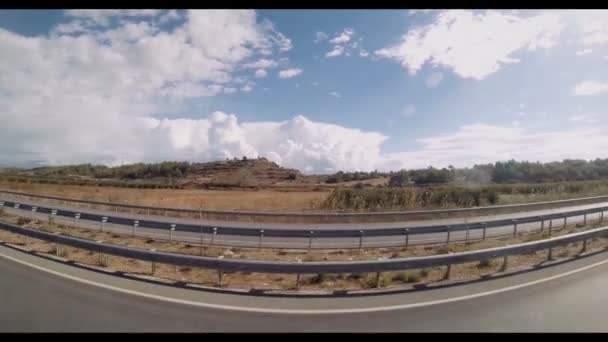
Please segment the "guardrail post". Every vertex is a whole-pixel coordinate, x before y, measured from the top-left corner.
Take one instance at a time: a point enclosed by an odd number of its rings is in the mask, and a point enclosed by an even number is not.
[[[548,233],[549,231],[549,237],[551,236],[552,232],[552,221],[554,220],[550,219],[549,222]]]
[[[449,245],[451,232],[451,226],[446,226],[447,232],[446,241],[446,245]]]
[[[215,236],[216,238],[218,228],[216,227],[213,228],[213,233],[210,241],[210,245],[213,245],[214,244]]]
[[[222,287],[223,275],[223,273],[221,269],[218,269],[218,286],[221,287]]]
[[[380,280],[381,272],[376,272],[375,286],[377,289],[380,285]]]
[[[517,229],[518,225],[517,220],[513,220],[514,225],[513,228],[513,237],[516,237],[517,235]]]
[[[444,280],[446,280],[450,279],[451,273],[452,264],[448,264],[447,267],[446,272],[444,276]]]
[[[298,290],[299,290],[300,278],[300,274],[299,272],[296,276],[296,280],[295,289]]]
[[[500,270],[502,272],[506,271],[508,262],[508,256],[505,255],[503,258],[503,263]]]
[[[409,245],[409,229],[406,228],[405,231],[405,248],[407,249]]]
[[[582,248],[580,252],[581,253],[582,253],[586,252],[587,248],[587,239],[584,239],[583,241]]]
[[[133,224],[132,233],[133,238],[135,235],[136,228],[138,227],[139,223],[138,219],[137,221],[136,219]]]
[[[310,230],[312,231],[309,231],[309,235],[308,252],[310,253],[312,246],[314,231]]]
[[[171,224],[170,227],[169,233],[170,241],[172,241],[172,234],[175,229],[176,225],[177,224]]]
[[[482,226],[483,227],[482,234],[482,240],[486,240],[486,233],[487,227],[485,223],[483,223]]]
[[[465,243],[467,243],[468,242],[470,233],[469,224],[467,223],[465,227],[466,228],[465,235]]]
[[[547,261],[549,261],[553,260],[552,251],[553,253],[553,249],[552,247],[548,249],[548,252]]]
[[[563,228],[566,228],[567,224],[567,216],[564,216],[564,220],[563,218],[564,221]]]
[[[545,221],[544,218],[541,217],[541,227],[540,232],[542,233],[544,230]]]
[[[260,234],[259,239],[258,248],[259,250],[262,246],[263,238],[264,234],[264,230],[260,230]]]
[[[35,206],[34,205],[31,209],[31,219],[34,220],[35,218],[35,214],[38,208]]]
[[[153,260],[151,263],[151,275],[154,275],[156,270],[156,264]],[[154,249],[151,249],[151,252],[155,252],[158,250]]]
[[[359,250],[363,249],[362,248],[363,240],[364,231],[362,230],[361,230],[358,232],[360,233],[359,244]]]
[[[583,216],[583,225],[587,225],[587,215],[586,212]]]
[[[204,237],[203,227],[201,225],[200,230],[200,254],[202,257],[203,253]]]
[[[78,219],[80,219],[81,214],[80,213],[76,213],[74,216],[74,226],[78,225],[76,224],[78,223],[76,223]]]
[[[102,233],[104,228],[106,221],[107,223],[108,218],[109,217],[102,217],[100,224],[100,230]]]
[[[602,224],[604,219],[604,211],[601,211],[600,220],[600,224]]]

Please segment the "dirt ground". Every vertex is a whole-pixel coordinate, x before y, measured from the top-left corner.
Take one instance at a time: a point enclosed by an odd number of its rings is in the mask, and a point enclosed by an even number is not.
[[[376,260],[380,258],[398,258],[440,254],[488,248],[541,239],[548,237],[546,233],[542,235],[537,233],[523,235],[516,238],[510,238],[463,243],[455,243],[448,246],[419,246],[407,248],[389,248],[326,250],[303,251],[248,248],[231,248],[193,245],[184,243],[157,241],[149,239],[126,236],[75,227],[59,225],[50,225],[46,222],[20,219],[16,216],[3,214],[1,220],[33,228],[61,232],[66,235],[75,236],[95,240],[103,240],[108,243],[187,254],[202,255],[215,257],[265,260],[300,261],[333,261]],[[411,270],[400,272],[383,272],[378,279],[375,274],[331,274],[301,275],[299,289],[304,291],[355,290],[378,287],[391,287],[406,284],[428,284],[442,280],[446,271],[445,266],[420,270]],[[147,262],[111,256],[101,258],[94,253],[70,247],[60,246],[10,233],[0,230],[0,240],[45,253],[53,254],[85,264],[107,267],[113,270],[142,275],[152,275],[152,265]],[[296,275],[233,272],[223,274],[222,286],[243,289],[265,289],[294,290],[296,283]],[[218,271],[159,264],[155,264],[154,277],[209,286],[218,286]],[[450,280],[474,279],[498,272],[502,265],[502,259],[483,262],[455,265],[451,268]],[[509,267],[517,267],[542,263],[547,257],[546,250],[537,253],[509,257]],[[554,249],[553,255],[556,259],[574,255],[580,251],[581,243],[577,243]],[[556,232],[552,236],[556,236],[597,227],[597,223],[591,222],[587,227],[571,226]],[[606,239],[593,239],[588,244],[588,250],[597,249],[606,245]]]

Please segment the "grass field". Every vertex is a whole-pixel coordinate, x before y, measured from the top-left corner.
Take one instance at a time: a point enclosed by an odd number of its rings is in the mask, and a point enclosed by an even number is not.
[[[330,192],[326,191],[288,191],[266,190],[211,190],[189,189],[176,190],[172,189],[139,189],[67,185],[36,184],[1,182],[0,187],[4,189],[77,199],[139,205],[197,209],[201,206],[206,209],[227,210],[282,211],[300,211],[312,209],[318,206]]]

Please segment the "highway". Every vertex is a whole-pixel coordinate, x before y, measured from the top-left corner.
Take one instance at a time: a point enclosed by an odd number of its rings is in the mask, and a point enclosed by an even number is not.
[[[374,229],[404,227],[418,227],[464,223],[464,218],[457,218],[417,221],[378,223],[326,224],[319,224],[314,226],[298,224],[277,224],[196,220],[180,218],[169,218],[161,216],[151,216],[103,211],[86,208],[81,208],[83,213],[87,212],[102,215],[123,217],[133,221],[147,219],[167,223],[167,229],[143,228],[136,229],[135,235],[162,240],[170,239],[169,228],[172,223],[179,224],[202,224],[220,227],[228,226],[249,228],[318,229],[328,228],[335,229]],[[215,245],[247,247],[259,247],[261,241],[262,247],[287,248],[358,248],[360,243],[365,247],[378,247],[401,246],[405,244],[405,236],[365,237],[360,241],[358,237],[350,238],[331,238],[315,239],[311,242],[308,238],[295,238],[265,237],[261,239],[257,236],[246,236],[224,235],[219,234],[212,239]],[[539,210],[527,212],[497,215],[489,217],[473,217],[468,219],[468,223],[482,222],[490,220],[513,219],[526,216],[538,216],[561,212],[600,207],[607,204],[600,203],[553,209]],[[200,243],[202,238],[204,244],[211,244],[212,234],[203,234],[176,230],[171,235],[172,239],[196,244]],[[408,244],[412,245],[445,243],[448,233],[431,233],[433,234],[411,235],[408,239]],[[513,230],[513,224],[502,227],[487,229],[487,238],[512,235]],[[119,234],[130,235],[134,232],[132,226],[112,224],[106,224],[104,230]],[[48,215],[28,212],[8,207],[4,207],[7,212],[28,216],[46,220]],[[518,224],[518,233],[541,229],[541,223]],[[78,226],[93,229],[100,229],[101,223],[92,221],[80,220]],[[450,237],[450,241],[467,240],[467,233],[463,231],[454,231]],[[468,235],[468,239],[482,239],[482,230],[471,230]],[[19,199],[20,203],[43,206],[49,206],[49,204],[24,200]],[[570,224],[575,224],[583,221],[583,216],[567,218]],[[74,223],[73,219],[62,218],[58,217],[57,222],[69,225]],[[563,224],[563,220],[557,219],[552,222],[553,228],[559,229]],[[597,221],[600,213],[588,215],[589,222]],[[52,205],[54,209],[75,210],[74,207]],[[546,222],[546,228],[550,222]]]
[[[0,246],[0,332],[543,332],[608,332],[608,273],[608,259],[605,252],[531,272],[471,284],[430,290],[352,298],[270,298],[229,294],[217,294],[145,283],[97,273],[51,261]],[[107,284],[170,296],[206,301],[223,301],[233,305],[259,306],[264,309],[297,305],[321,310],[350,307],[373,308],[374,312],[310,313],[280,313],[236,311],[181,304],[124,293],[68,279],[20,264],[6,257],[27,262],[31,265]],[[381,305],[396,305],[406,303],[417,303],[424,306],[399,309],[382,309]],[[506,287],[533,281],[540,283],[506,291]],[[450,297],[469,295],[469,299],[450,301]],[[499,292],[480,296],[479,292],[492,290]],[[430,300],[444,301],[434,305],[424,305]],[[577,272],[562,277],[565,272]]]

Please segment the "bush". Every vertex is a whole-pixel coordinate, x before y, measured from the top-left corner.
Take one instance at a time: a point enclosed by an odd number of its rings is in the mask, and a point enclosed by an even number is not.
[[[31,219],[23,217],[19,217],[17,221],[17,225],[23,226],[24,225],[31,223],[32,221]]]
[[[368,273],[364,278],[360,279],[361,284],[363,288],[367,288],[386,287],[390,285],[391,283],[391,277],[390,277],[385,274],[381,274],[377,282],[377,274],[375,273]]]
[[[403,272],[397,273],[393,278],[393,280],[397,280],[400,281],[404,283],[415,283],[419,282],[421,278],[420,273],[416,273],[411,271],[405,271]]]

